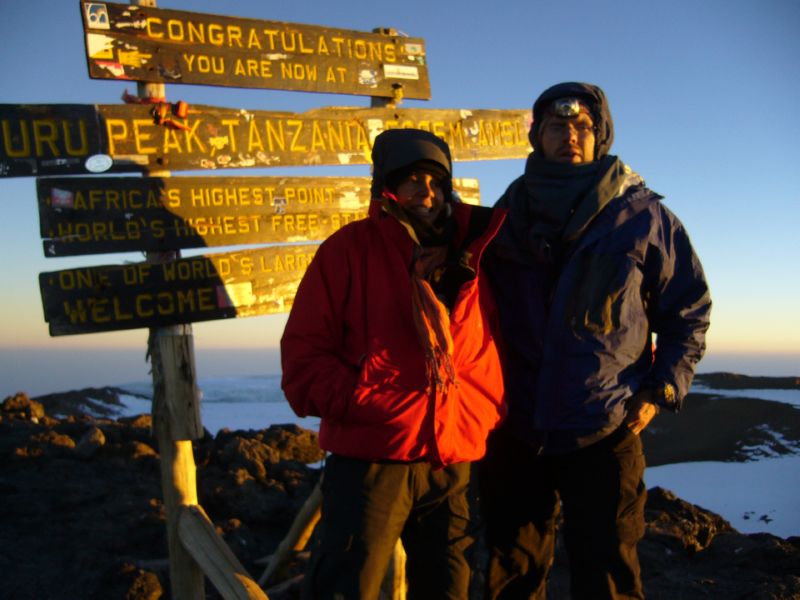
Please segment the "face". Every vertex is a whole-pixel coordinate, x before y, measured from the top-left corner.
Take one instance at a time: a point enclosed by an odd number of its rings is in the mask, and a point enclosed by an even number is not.
[[[420,171],[414,171],[399,184],[396,190],[396,196],[399,203],[404,210],[415,215],[419,219],[428,224],[432,224],[440,214],[444,204],[444,194],[440,180],[429,173]]]
[[[582,110],[576,117],[562,117],[554,115],[547,116],[539,132],[540,148],[546,160],[561,163],[582,164],[592,162],[595,158],[595,137],[594,124],[591,116]]]

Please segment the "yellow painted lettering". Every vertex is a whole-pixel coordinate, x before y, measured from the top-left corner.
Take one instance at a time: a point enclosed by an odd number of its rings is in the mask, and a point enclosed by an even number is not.
[[[51,156],[61,156],[56,144],[58,137],[55,122],[51,120],[42,120],[34,119],[32,125],[35,149],[37,156],[44,156],[44,146],[46,145],[50,150]]]
[[[198,147],[198,151],[202,153],[206,153],[206,149],[205,146],[199,137],[197,137],[197,129],[201,123],[201,119],[197,119],[189,130],[185,130],[184,132],[186,144],[186,153],[192,153],[192,140],[194,140]]]
[[[235,129],[239,124],[239,119],[224,119],[220,122],[224,125],[228,127],[229,136],[230,144],[230,150],[233,152],[237,152],[236,141],[236,134]]]
[[[134,133],[134,141],[137,152],[143,154],[155,154],[158,150],[154,147],[149,147],[144,145],[144,142],[150,141],[153,136],[142,129],[153,126],[152,121],[143,119],[135,119],[132,121]]]
[[[308,151],[308,148],[299,142],[301,134],[304,124],[302,120],[296,119],[287,119],[287,125],[291,127],[296,126],[292,138],[290,150],[293,152],[304,152]]]
[[[147,17],[146,22],[146,28],[147,36],[154,39],[162,39],[164,36],[163,31],[160,30],[161,26],[163,23],[161,19],[157,17]]]
[[[109,145],[109,154],[113,156],[116,154],[116,143],[126,141],[128,137],[128,128],[127,124],[124,120],[107,118],[106,121],[107,136]]]
[[[14,137],[11,131],[10,122],[7,120],[2,120],[2,126],[4,150],[5,155],[11,158],[16,158],[27,157],[31,155],[31,149],[29,132],[27,126],[27,122],[23,120],[18,122],[19,137],[20,141],[20,146],[14,149]]]
[[[249,31],[248,37],[247,48],[251,49],[255,48],[260,49],[262,48],[260,40],[258,35],[255,29],[251,28]]]
[[[268,147],[270,151],[274,151],[277,145],[280,150],[285,151],[286,144],[283,121],[279,120],[277,122],[277,129],[276,127],[276,123],[269,119],[265,121]]]
[[[135,312],[138,317],[148,317],[153,316],[155,312],[152,307],[153,295],[148,293],[137,295],[135,299]]]
[[[89,152],[87,129],[85,121],[81,119],[78,122],[78,130],[80,141],[80,145],[75,147],[69,121],[67,120],[63,120],[62,127],[66,152],[70,156],[86,156]]]

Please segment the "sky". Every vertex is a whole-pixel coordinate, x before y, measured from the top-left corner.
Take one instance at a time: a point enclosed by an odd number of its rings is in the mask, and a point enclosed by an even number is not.
[[[402,3],[253,0],[222,3],[206,0],[162,0],[158,7],[365,31],[388,26],[425,41],[433,99],[404,101],[403,108],[528,109],[539,92],[561,81],[588,81],[604,88],[616,123],[613,152],[641,175],[685,225],[708,276],[714,303],[707,355],[699,371],[728,370],[761,375],[800,375],[800,279],[796,263],[800,255],[800,193],[795,182],[800,121],[787,110],[800,93],[797,63],[800,58],[800,4],[791,0],[727,0],[652,2],[612,0],[601,5],[591,0],[569,2],[517,0],[438,2],[411,0]],[[0,178],[0,247],[6,284],[0,292],[3,317],[0,333],[0,393],[60,391],[68,387],[112,384],[144,378],[146,330],[50,337],[43,316],[37,278],[38,272],[143,259],[139,254],[120,254],[46,259],[39,238],[34,178]],[[135,83],[89,79],[78,0],[0,0],[0,39],[5,46],[0,56],[0,104],[62,103],[116,104],[125,90],[135,93]],[[286,316],[282,315],[194,324],[193,331],[200,375],[277,373],[276,350]],[[302,111],[325,106],[369,106],[367,97],[172,84],[166,90],[168,100],[249,109]],[[524,160],[457,162],[454,175],[480,179],[482,203],[490,206],[523,170]],[[319,168],[319,174],[367,176],[369,167]],[[297,168],[260,169],[258,175],[304,174]]]

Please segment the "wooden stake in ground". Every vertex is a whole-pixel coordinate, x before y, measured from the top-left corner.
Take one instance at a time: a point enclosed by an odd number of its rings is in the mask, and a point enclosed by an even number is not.
[[[267,596],[250,576],[221,537],[217,534],[213,524],[200,505],[181,507],[178,521],[181,540],[204,570],[215,587],[226,600],[268,600]]]
[[[197,505],[196,470],[191,439],[174,440],[172,415],[180,412],[169,408],[176,398],[186,398],[196,393],[195,374],[190,326],[175,326],[150,330],[149,347],[153,379],[153,428],[160,454],[162,489],[167,526],[167,534],[169,549],[170,582],[172,597],[178,600],[201,600],[205,598],[204,577],[201,569],[181,542],[178,530],[178,521],[181,508]]]

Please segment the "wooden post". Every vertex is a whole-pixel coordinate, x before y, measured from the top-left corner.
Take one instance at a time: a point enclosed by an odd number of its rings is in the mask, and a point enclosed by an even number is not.
[[[394,91],[394,97],[390,98],[374,96],[371,96],[370,107],[375,108],[389,107],[393,108],[400,104],[403,98],[403,91],[402,84],[395,84]],[[397,36],[398,32],[393,28],[375,28],[372,32],[390,36]]]
[[[175,600],[203,600],[205,596],[204,576],[199,566],[181,543],[178,526],[181,507],[197,505],[196,470],[191,439],[202,437],[202,426],[200,421],[191,324],[150,329],[148,345],[153,381],[153,432],[157,440],[160,455],[162,488],[167,526],[171,596]],[[165,86],[161,84],[149,84],[137,83],[137,93],[140,98],[165,98]],[[148,262],[163,262],[177,259],[179,252],[170,255],[148,254]],[[156,0],[133,0],[137,6],[156,7]],[[150,176],[168,177],[170,172],[149,172]]]
[[[179,507],[179,531],[183,543],[202,566],[204,571],[225,600],[269,600],[264,592],[249,575],[222,538],[218,534],[202,507],[197,505]]]
[[[160,454],[162,489],[166,519],[169,556],[171,596],[177,600],[201,600],[205,598],[204,577],[198,565],[181,543],[178,528],[179,513],[182,507],[197,505],[196,470],[191,439],[176,440],[173,431],[170,405],[174,396],[185,396],[197,389],[194,382],[195,372],[191,349],[192,339],[186,330],[190,325],[150,329],[149,348],[154,388],[153,407],[153,428]]]

